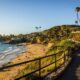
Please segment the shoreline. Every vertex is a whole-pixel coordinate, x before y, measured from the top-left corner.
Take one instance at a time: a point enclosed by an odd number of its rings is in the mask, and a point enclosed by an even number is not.
[[[23,45],[28,49],[26,51],[20,54],[14,59],[10,62],[15,63],[17,61],[18,61],[22,62],[27,60],[27,61],[35,58],[40,57],[45,55],[46,50],[44,49],[46,46],[45,47],[41,44],[25,44],[27,45]],[[42,56],[41,54],[42,52]],[[37,49],[36,50],[36,48],[37,48]]]
[[[48,48],[44,45],[40,44],[26,44],[25,46],[27,49],[27,51],[18,55],[18,56],[10,61],[7,65],[16,64],[21,62],[30,60],[35,58],[40,57],[45,55],[47,49],[45,48]],[[23,65],[12,67],[7,69],[7,71],[5,70],[4,72],[0,72],[0,80],[14,80],[16,75],[18,75],[21,70],[25,69],[25,68],[27,64],[25,65],[24,63]],[[5,75],[6,79],[4,77]]]
[[[7,64],[13,60],[13,59],[17,58],[17,56],[27,51],[26,47],[22,45],[21,46],[17,46],[17,45],[13,47],[4,51],[3,52],[0,56],[0,67],[1,67]]]

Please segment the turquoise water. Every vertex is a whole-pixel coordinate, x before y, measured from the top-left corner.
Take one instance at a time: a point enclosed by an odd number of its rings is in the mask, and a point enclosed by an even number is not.
[[[26,50],[27,49],[23,46],[19,46],[7,44],[0,43],[0,66],[1,66],[9,62],[16,57],[21,53],[25,52]]]
[[[8,48],[12,48],[16,46],[17,45],[13,45],[0,43],[0,53],[4,51],[10,49]]]

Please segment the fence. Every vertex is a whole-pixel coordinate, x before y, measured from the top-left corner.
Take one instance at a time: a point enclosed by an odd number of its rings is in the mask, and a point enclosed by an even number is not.
[[[34,73],[39,72],[38,80],[43,80],[45,77],[54,72],[57,74],[55,77],[59,74],[56,72],[60,71],[61,68],[65,68],[67,63],[68,62],[69,62],[71,54],[70,50],[67,50],[70,48],[65,49],[68,51],[66,55],[65,51],[61,51],[57,53],[50,55],[38,58],[36,58],[36,59],[23,62],[17,64],[5,66],[4,67],[0,67],[0,70],[3,70],[11,67],[18,66],[23,64],[27,64],[31,62],[38,61],[38,64],[39,68],[38,69],[27,74],[21,76],[15,79],[15,80],[19,80],[28,76]],[[55,69],[54,67],[53,70],[46,74],[47,75],[41,76],[41,73],[42,75],[41,70],[51,65],[54,64],[55,65]],[[41,61],[46,58],[50,58],[48,57],[54,57],[55,60],[51,63],[46,65],[46,66],[41,67],[42,65],[41,66]],[[57,62],[58,62],[62,59],[64,59],[64,62],[62,63],[58,66],[57,67]],[[57,55],[61,53],[63,53],[63,56],[58,59],[57,60]],[[36,66],[35,65],[35,67],[36,67]]]

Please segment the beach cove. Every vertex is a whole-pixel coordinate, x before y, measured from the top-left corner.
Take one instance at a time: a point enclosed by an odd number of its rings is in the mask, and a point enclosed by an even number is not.
[[[44,56],[46,52],[46,49],[47,47],[45,45],[42,45],[42,44],[27,44],[25,46],[27,50],[27,51],[20,54],[17,57],[11,60],[11,61],[9,62],[10,64],[16,64],[16,63],[19,63],[24,61],[27,61],[38,57]],[[20,65],[20,66],[16,66],[8,69],[10,69],[4,70],[4,72],[0,72],[0,80],[14,80],[16,75],[18,75],[18,73],[26,67],[26,65]],[[4,77],[4,76],[6,76]],[[6,77],[6,78],[5,78]]]

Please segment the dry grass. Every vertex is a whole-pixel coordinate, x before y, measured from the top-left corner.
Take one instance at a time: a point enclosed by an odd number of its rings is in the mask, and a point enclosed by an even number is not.
[[[28,48],[27,52],[24,53],[19,55],[18,57],[14,59],[8,64],[7,65],[15,64],[20,62],[27,61],[33,59],[37,57],[44,56],[46,51],[46,46],[45,45],[37,44],[30,44],[26,46]],[[23,69],[28,68],[28,63],[27,65],[25,64],[23,65],[22,65],[10,68],[1,72],[0,73],[0,80],[14,80],[15,76],[21,72],[19,71],[25,70]],[[29,70],[26,72],[30,72],[30,68]],[[33,64],[32,62],[31,66]]]

